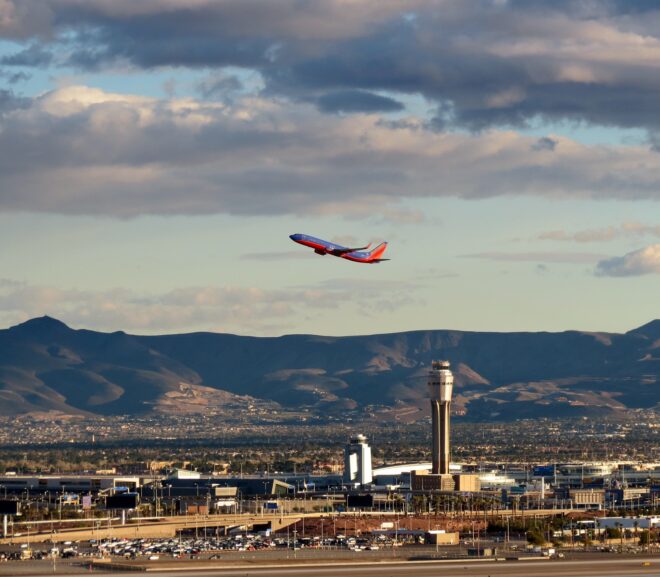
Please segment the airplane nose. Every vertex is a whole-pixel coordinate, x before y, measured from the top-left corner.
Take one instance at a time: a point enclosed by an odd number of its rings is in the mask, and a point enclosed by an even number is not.
[[[293,234],[289,236],[290,239],[294,241],[298,240],[300,238],[300,234]]]

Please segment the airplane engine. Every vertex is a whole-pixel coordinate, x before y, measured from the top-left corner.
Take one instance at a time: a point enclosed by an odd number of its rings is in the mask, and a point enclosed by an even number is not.
[[[327,254],[326,252],[320,249],[315,249],[314,251],[316,254],[323,255],[323,256]]]

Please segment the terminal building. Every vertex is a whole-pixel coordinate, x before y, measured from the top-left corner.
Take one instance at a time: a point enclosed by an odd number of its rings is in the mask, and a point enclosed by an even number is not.
[[[34,493],[47,492],[52,493],[75,492],[93,493],[111,490],[118,487],[126,488],[131,491],[137,491],[143,485],[145,480],[139,476],[105,475],[66,475],[62,476],[56,475],[27,475],[5,474],[0,477],[0,495],[29,492]]]

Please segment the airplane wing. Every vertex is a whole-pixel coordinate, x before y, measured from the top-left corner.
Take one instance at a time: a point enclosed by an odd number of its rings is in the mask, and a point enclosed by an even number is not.
[[[330,253],[336,256],[340,256],[349,253],[359,251],[366,250],[371,246],[371,242],[370,244],[364,247],[354,248],[344,248],[338,249],[340,248],[333,249]]]

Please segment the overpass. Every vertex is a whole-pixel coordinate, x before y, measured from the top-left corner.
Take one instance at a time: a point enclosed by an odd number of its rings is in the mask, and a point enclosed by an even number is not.
[[[26,521],[14,522],[12,526],[13,534],[0,540],[0,544],[13,543],[22,543],[76,541],[95,539],[100,540],[115,538],[174,538],[182,531],[212,529],[224,532],[234,528],[243,527],[249,530],[259,526],[277,531],[307,518],[330,518],[341,519],[352,518],[357,515],[364,517],[388,517],[404,519],[407,515],[395,512],[366,511],[342,512],[284,513],[199,515],[148,517],[134,517],[122,523],[120,517],[109,517],[102,519],[79,519],[43,521]],[[573,512],[572,508],[516,511],[504,510],[488,512],[479,511],[468,514],[438,515],[437,517],[471,519],[478,520],[517,517],[544,517]],[[67,524],[76,526],[66,528]],[[431,513],[430,518],[436,517]]]

